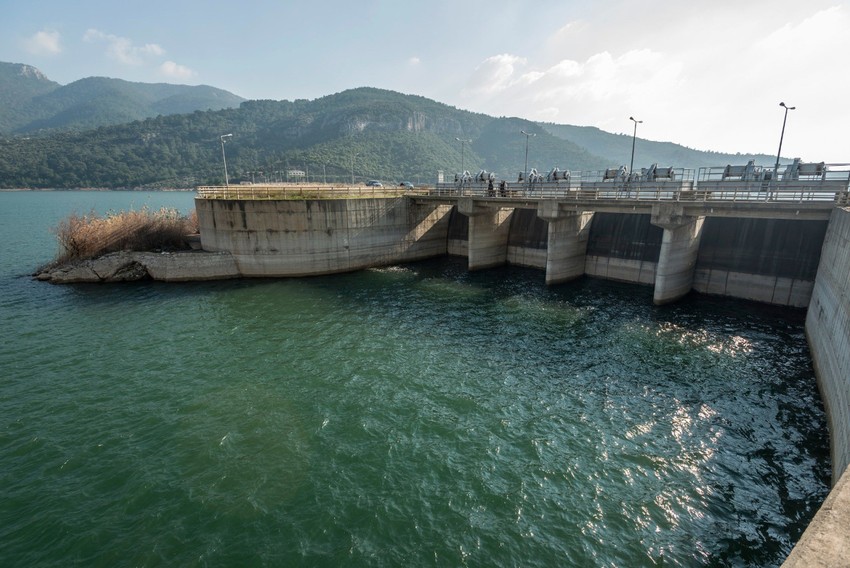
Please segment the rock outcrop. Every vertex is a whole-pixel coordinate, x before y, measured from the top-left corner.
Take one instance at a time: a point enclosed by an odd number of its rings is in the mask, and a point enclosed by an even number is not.
[[[237,278],[240,274],[234,258],[228,253],[196,251],[182,251],[180,252],[121,252],[111,253],[95,259],[77,261],[72,263],[48,266],[33,276],[39,280],[59,284],[90,282],[114,282],[137,281],[146,279],[164,281],[192,281]]]

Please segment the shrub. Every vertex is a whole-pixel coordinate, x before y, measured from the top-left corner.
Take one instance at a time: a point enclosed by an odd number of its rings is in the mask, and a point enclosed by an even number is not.
[[[153,212],[145,208],[141,210],[115,213],[111,212],[101,216],[93,212],[87,215],[72,214],[58,224],[54,230],[59,241],[60,249],[57,263],[94,258],[111,252],[126,251],[178,250],[190,248],[185,236],[197,232],[197,216],[181,217],[176,210],[163,208]]]

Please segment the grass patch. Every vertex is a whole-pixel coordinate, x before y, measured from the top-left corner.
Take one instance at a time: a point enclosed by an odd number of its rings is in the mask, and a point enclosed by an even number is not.
[[[59,264],[98,257],[111,252],[126,251],[183,250],[190,248],[186,236],[198,232],[197,216],[194,211],[188,217],[179,215],[176,210],[164,208],[154,211],[144,208],[133,211],[110,212],[104,215],[99,215],[93,212],[86,215],[74,213],[60,222],[54,230],[60,246],[60,251],[55,262]]]

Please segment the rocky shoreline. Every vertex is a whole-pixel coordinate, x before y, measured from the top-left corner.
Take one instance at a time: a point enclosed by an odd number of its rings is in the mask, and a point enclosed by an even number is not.
[[[93,259],[76,261],[69,263],[47,266],[38,270],[33,276],[36,280],[59,284],[118,282],[149,280],[172,282],[228,279],[241,277],[233,255],[226,252],[210,252],[193,250],[174,252],[137,252],[125,251],[112,253]]]

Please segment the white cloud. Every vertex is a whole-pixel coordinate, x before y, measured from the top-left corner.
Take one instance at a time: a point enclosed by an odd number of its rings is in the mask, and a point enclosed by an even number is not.
[[[505,92],[522,81],[522,76],[517,73],[519,68],[526,64],[526,59],[509,54],[500,54],[488,58],[477,67],[467,81],[461,95],[471,99],[486,100]]]
[[[168,78],[174,79],[185,80],[189,79],[195,76],[196,72],[187,67],[178,64],[172,61],[166,61],[160,65],[159,70],[162,75]]]
[[[411,66],[417,66],[421,63],[421,59],[417,56],[413,56],[408,59],[408,65]]]
[[[507,54],[491,57],[480,65],[466,83],[463,93],[470,107],[483,109],[496,114],[514,114],[540,120],[551,120],[557,116],[562,121],[574,123],[594,123],[607,117],[612,105],[621,106],[635,99],[664,97],[667,89],[678,82],[681,66],[677,61],[667,61],[662,54],[647,49],[630,51],[618,57],[606,52],[597,53],[585,61],[563,60],[548,68],[523,72],[521,67],[527,65],[525,59]],[[503,107],[514,107],[512,112],[499,111]]]
[[[36,55],[56,55],[62,52],[62,47],[60,44],[60,36],[59,32],[52,30],[42,30],[27,38],[24,43],[24,47],[29,54]]]
[[[130,39],[110,34],[105,33],[95,29],[88,29],[85,33],[83,39],[87,42],[105,42],[107,45],[107,55],[111,58],[123,64],[136,66],[144,64],[148,58],[161,56],[165,54],[165,50],[157,44],[134,45]]]
[[[564,25],[540,37],[541,51],[531,54],[503,53],[485,58],[466,79],[460,93],[463,107],[495,115],[510,115],[563,123],[596,126],[614,132],[628,132],[630,114],[642,120],[642,136],[710,150],[774,153],[781,124],[780,99],[798,106],[786,132],[783,154],[828,161],[849,160],[842,134],[850,129],[850,116],[842,99],[850,84],[850,77],[841,71],[841,60],[850,50],[850,8],[844,4],[831,6],[819,0],[821,7],[780,2],[778,6],[760,1],[757,6],[735,2],[680,4],[655,1],[661,12],[624,4]]]

